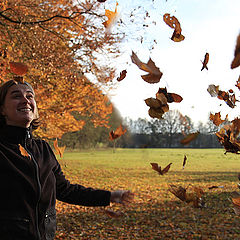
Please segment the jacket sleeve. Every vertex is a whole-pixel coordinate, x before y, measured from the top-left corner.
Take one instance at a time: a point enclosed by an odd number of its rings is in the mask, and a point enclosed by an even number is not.
[[[53,170],[55,176],[56,182],[56,198],[59,200],[67,203],[80,205],[87,206],[106,206],[110,204],[110,202],[111,192],[109,191],[84,187],[84,186],[77,184],[71,184],[65,177],[61,169],[61,167],[55,156],[55,155],[49,145],[51,155],[52,155],[53,159],[55,162],[55,166]]]
[[[56,196],[58,200],[72,204],[82,205],[85,206],[106,206],[110,204],[110,200],[111,192],[109,191],[102,190],[90,188],[87,188],[81,185],[77,184],[71,184],[65,177],[62,171],[59,163],[57,161],[57,167],[55,171],[56,185]]]

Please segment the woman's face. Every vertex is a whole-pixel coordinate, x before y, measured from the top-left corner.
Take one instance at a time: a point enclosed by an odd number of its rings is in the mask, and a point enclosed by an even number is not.
[[[35,119],[37,108],[34,96],[34,94],[30,88],[26,85],[22,84],[18,84],[11,86],[8,90],[3,106],[1,110],[2,115],[5,117],[6,123],[7,125],[11,125],[15,126],[24,127],[26,128],[29,127],[33,119]]]

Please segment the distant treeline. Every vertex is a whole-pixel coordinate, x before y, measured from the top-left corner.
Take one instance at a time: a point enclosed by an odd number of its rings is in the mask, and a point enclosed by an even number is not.
[[[111,147],[115,144],[116,147],[125,148],[222,148],[215,134],[219,129],[210,121],[204,124],[200,122],[195,125],[188,116],[184,116],[178,111],[170,111],[164,115],[164,119],[150,119],[150,120],[138,118],[137,120],[127,119],[122,119],[116,109],[109,120],[111,128],[101,127],[95,127],[91,122],[86,119],[86,123],[82,130],[75,132],[67,133],[63,135],[62,139],[59,140],[59,144],[71,149],[103,148]],[[127,128],[127,132],[122,136],[114,141],[114,142],[109,140],[109,132],[116,129],[122,123],[123,128]],[[193,132],[197,131],[201,132],[200,133],[197,138],[184,147],[180,142],[185,137],[183,136]]]

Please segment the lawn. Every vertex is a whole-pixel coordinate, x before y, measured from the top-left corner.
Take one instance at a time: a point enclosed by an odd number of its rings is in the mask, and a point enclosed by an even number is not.
[[[240,239],[240,217],[235,214],[232,208],[230,192],[238,191],[238,172],[240,172],[240,156],[229,153],[225,155],[223,149],[187,149],[122,149],[94,150],[75,152],[65,152],[63,158],[59,159],[66,177],[73,183],[78,183],[87,187],[99,188],[108,190],[129,189],[135,193],[135,199],[133,203],[126,207],[115,204],[106,208],[123,212],[123,216],[119,218],[112,218],[107,215],[102,207],[86,207],[71,205],[59,202],[57,203],[58,221],[58,228],[56,239],[116,239],[212,239]],[[204,191],[203,197],[205,202],[204,208],[195,208],[190,204],[181,201],[168,191],[169,184],[179,185],[183,187],[192,186],[201,187]],[[164,167],[171,162],[173,163],[168,173],[162,176],[151,168],[150,162],[155,162]],[[187,155],[187,162],[184,170],[182,170],[183,155]],[[213,185],[223,187],[208,190]]]

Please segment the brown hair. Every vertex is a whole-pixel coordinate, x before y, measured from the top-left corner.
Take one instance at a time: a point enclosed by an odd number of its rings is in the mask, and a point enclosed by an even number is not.
[[[5,99],[6,96],[8,91],[11,86],[19,84],[23,84],[29,87],[34,94],[35,95],[34,91],[31,85],[25,81],[22,83],[23,82],[18,82],[14,80],[10,80],[6,82],[0,87],[0,109],[1,109],[4,103]],[[39,119],[38,111],[36,108],[36,117],[31,123],[31,127],[33,130],[37,129],[40,124]],[[4,127],[2,126],[6,125],[5,117],[0,113],[0,127]]]

